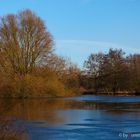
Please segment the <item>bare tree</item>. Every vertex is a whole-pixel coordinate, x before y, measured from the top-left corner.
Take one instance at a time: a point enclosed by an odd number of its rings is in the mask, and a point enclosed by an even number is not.
[[[124,52],[120,49],[121,50],[115,49],[110,49],[108,53],[106,54],[99,53],[97,54],[91,54],[89,57],[87,61],[85,61],[85,66],[87,74],[91,80],[92,77],[93,88],[94,86],[96,92],[99,89],[105,89],[105,91],[111,91],[114,93],[115,93],[119,90],[125,90],[122,88],[125,88],[124,84],[126,80],[125,79],[127,73],[127,69],[126,60],[124,56]]]
[[[132,54],[134,55],[129,55],[127,58],[127,60],[128,64],[127,62],[129,73],[129,82],[130,86],[129,84],[130,90],[137,92],[139,92],[140,90],[140,54]]]
[[[41,67],[48,68],[55,72],[60,78],[64,73],[66,65],[66,60],[62,57],[55,55],[57,54],[51,53],[50,55],[46,56],[44,56],[43,61],[42,63],[41,61]]]
[[[86,69],[86,73],[91,82],[90,83],[90,87],[95,89],[95,92],[97,92],[99,84],[99,80],[98,79],[101,75],[102,70],[101,68],[103,64],[105,56],[103,53],[99,53],[97,54],[91,54],[88,58],[88,60],[84,62],[84,66]]]
[[[39,61],[40,63],[43,58],[45,54],[46,57],[52,50],[52,43],[53,45],[52,37],[48,31],[47,31],[43,21],[31,11],[29,10],[24,10],[26,11],[22,11],[17,14],[12,14],[5,16],[0,19],[0,69],[6,71],[9,69],[10,72],[19,74],[24,75],[31,72],[35,66],[38,60],[41,60]]]

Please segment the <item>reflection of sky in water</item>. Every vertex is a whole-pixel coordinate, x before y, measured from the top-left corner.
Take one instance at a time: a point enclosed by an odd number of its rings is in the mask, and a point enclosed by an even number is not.
[[[129,102],[139,102],[140,104],[140,97],[138,96],[96,96],[90,95],[92,96],[86,95],[85,96],[81,96],[77,97],[67,98],[69,101],[69,99],[74,100],[78,100],[78,101],[82,100],[87,101],[91,101],[106,102],[117,102],[115,103],[119,102],[117,103],[122,102],[122,103]]]
[[[76,139],[80,140],[89,139],[89,140],[93,138],[96,140],[99,140],[106,137],[107,138],[112,140],[115,139],[115,140],[119,139],[119,133],[122,132],[126,133],[139,132],[140,128],[140,119],[138,119],[138,115],[133,112],[130,112],[119,116],[114,114],[108,114],[108,112],[101,110],[103,111],[97,110],[60,110],[56,112],[59,117],[64,117],[65,121],[61,124],[54,126],[46,127],[42,127],[32,126],[28,128],[30,133],[31,139],[36,140],[35,137],[41,135],[41,140],[45,140],[45,138],[52,138],[57,140],[58,139]],[[132,120],[130,119],[133,118]]]

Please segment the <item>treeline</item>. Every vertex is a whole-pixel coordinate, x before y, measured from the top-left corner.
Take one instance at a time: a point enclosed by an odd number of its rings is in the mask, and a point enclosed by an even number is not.
[[[90,89],[96,92],[96,93],[125,94],[139,94],[140,90],[140,54],[127,55],[120,49],[111,49],[107,52],[109,53],[99,53],[91,54],[85,62],[84,64],[85,70],[83,74],[82,83],[81,83],[85,88],[89,90]]]
[[[41,97],[68,96],[77,95],[85,91],[92,91],[96,93],[110,93],[114,94],[123,93],[139,93],[140,89],[140,54],[127,55],[120,49],[110,49],[108,53],[101,53],[91,54],[87,60],[84,64],[84,71],[81,70],[75,65],[68,60],[55,54],[53,46],[54,46],[53,38],[41,18],[29,10],[25,10],[15,14],[9,14],[0,18],[0,97],[20,97],[24,98],[29,97]]]
[[[66,96],[73,95],[79,93],[80,86],[79,83],[79,69],[73,64],[68,60],[56,55],[54,52],[53,44],[54,46],[53,37],[47,29],[42,20],[30,10],[25,10],[15,14],[11,14],[4,16],[0,18],[0,97],[39,97]]]

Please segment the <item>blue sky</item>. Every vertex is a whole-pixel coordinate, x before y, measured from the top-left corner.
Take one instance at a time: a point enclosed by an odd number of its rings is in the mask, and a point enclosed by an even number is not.
[[[72,61],[82,67],[84,60],[88,57],[90,53],[99,52],[99,51],[106,52],[110,47],[115,48],[121,48],[128,53],[140,53],[140,0],[1,0],[0,5],[0,16],[4,15],[8,13],[15,13],[18,11],[25,9],[31,9],[43,19],[48,29],[52,34],[54,38],[55,43],[55,47],[56,53],[65,57],[70,57]]]

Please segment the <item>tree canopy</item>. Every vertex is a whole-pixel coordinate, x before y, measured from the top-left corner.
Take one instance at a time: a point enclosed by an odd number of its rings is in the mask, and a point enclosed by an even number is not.
[[[26,11],[22,11],[17,14],[10,14],[6,16],[3,16],[0,20],[0,65],[3,69],[5,71],[9,70],[10,73],[26,74],[31,72],[35,66],[38,60],[42,60],[42,58],[46,56],[51,52],[53,43],[51,34],[48,32],[45,26],[43,21],[31,11],[29,10],[24,10]]]

